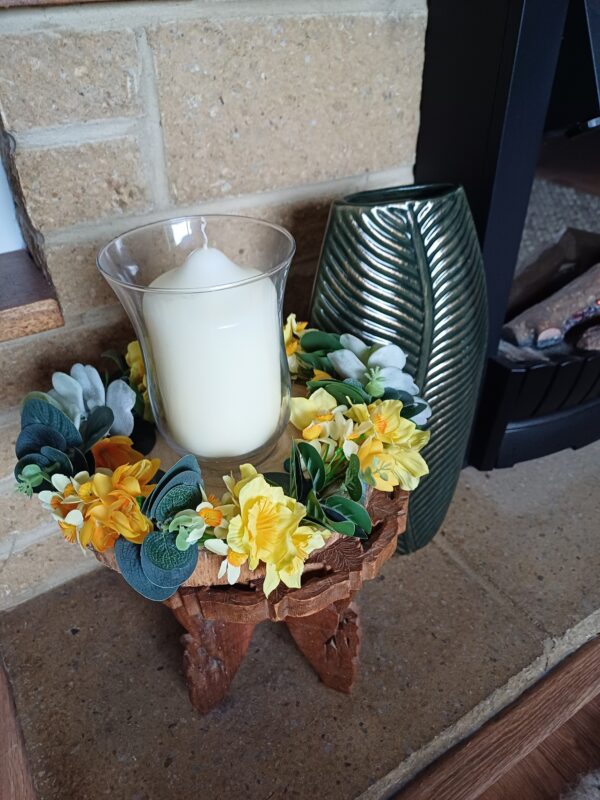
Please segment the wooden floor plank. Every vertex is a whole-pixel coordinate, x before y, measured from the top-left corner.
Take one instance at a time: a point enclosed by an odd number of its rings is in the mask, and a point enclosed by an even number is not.
[[[500,781],[503,776],[585,706],[600,695],[600,639],[595,639],[564,661],[501,714],[486,724],[469,739],[458,745],[418,776],[404,789],[394,796],[399,800],[474,800],[482,797],[489,788]]]
[[[35,794],[26,756],[22,734],[17,718],[9,681],[1,659],[0,662],[0,800],[35,800]]]

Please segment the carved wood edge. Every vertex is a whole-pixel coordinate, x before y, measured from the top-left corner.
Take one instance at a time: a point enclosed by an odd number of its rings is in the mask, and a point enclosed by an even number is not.
[[[365,547],[357,540],[342,539],[320,554],[320,560],[326,561],[330,554],[334,561],[339,559],[339,551],[351,545],[353,549],[361,548],[362,553],[355,552],[352,560],[348,558],[344,568],[327,567],[317,573],[305,574],[301,588],[292,590],[279,586],[267,599],[261,590],[262,580],[247,587],[188,587],[184,585],[164,603],[174,611],[183,605],[192,614],[208,619],[216,619],[226,622],[246,624],[257,624],[264,620],[282,621],[290,617],[305,617],[317,613],[334,603],[348,599],[359,590],[365,581],[373,579],[395,551],[398,537],[405,529],[409,493],[398,491],[390,495],[374,491],[366,502],[374,523],[373,531]]]

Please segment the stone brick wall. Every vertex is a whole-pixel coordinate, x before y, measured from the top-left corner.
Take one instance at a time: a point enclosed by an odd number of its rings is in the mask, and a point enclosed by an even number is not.
[[[303,311],[331,200],[355,189],[411,182],[417,134],[427,0],[289,0],[218,0],[210,2],[130,2],[0,12],[0,106],[4,154],[36,259],[54,282],[66,327],[0,345],[0,454],[5,465],[12,461],[9,442],[16,429],[16,405],[27,390],[47,387],[51,373],[81,358],[93,361],[101,350],[127,340],[131,332],[113,295],[94,267],[99,245],[128,228],[179,213],[236,212],[263,217],[288,227],[297,239],[298,251],[289,282],[288,305]],[[0,560],[44,538],[48,532],[47,520],[32,512],[15,512],[9,477],[0,482]],[[5,583],[11,570],[6,566],[0,588],[0,605],[19,591]]]

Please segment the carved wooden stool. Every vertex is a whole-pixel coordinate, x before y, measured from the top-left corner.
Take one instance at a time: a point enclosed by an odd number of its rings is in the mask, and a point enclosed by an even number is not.
[[[375,578],[385,561],[394,553],[398,535],[405,530],[408,493],[397,491],[392,495],[372,492],[366,504],[374,524],[372,533],[367,542],[341,536],[306,562],[301,588],[292,590],[279,586],[267,599],[261,590],[262,580],[251,580],[245,585],[227,586],[197,585],[202,578],[195,574],[166,603],[187,632],[181,637],[184,648],[184,667],[191,703],[202,714],[207,713],[223,699],[248,649],[255,625],[265,620],[284,622],[298,647],[327,686],[346,693],[350,692],[356,676],[360,638],[358,609],[351,602],[365,581]]]

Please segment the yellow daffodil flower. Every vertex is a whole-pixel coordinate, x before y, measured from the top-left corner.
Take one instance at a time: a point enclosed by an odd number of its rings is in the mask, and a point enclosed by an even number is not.
[[[339,405],[334,397],[321,387],[309,397],[292,397],[290,403],[290,419],[293,425],[299,430],[303,430],[312,422],[321,416],[327,415],[335,409]]]
[[[357,425],[355,432],[358,435],[373,436],[385,444],[407,443],[415,429],[414,423],[400,415],[404,404],[397,400],[378,400],[369,405],[361,404],[353,405],[348,411],[346,416],[355,421]]]
[[[313,551],[324,546],[326,534],[308,525],[299,525],[307,512],[303,505],[285,495],[282,488],[270,486],[262,475],[256,475],[241,488],[238,495],[239,513],[230,520],[227,537],[229,549],[248,562],[249,568],[253,571],[261,561],[268,565],[263,590],[267,597],[282,580],[289,588],[299,586],[305,558]]]
[[[308,322],[297,322],[295,314],[290,314],[287,319],[283,330],[284,340],[290,373],[292,377],[297,377],[300,367],[296,353],[302,352],[300,344],[300,336],[307,327]]]

